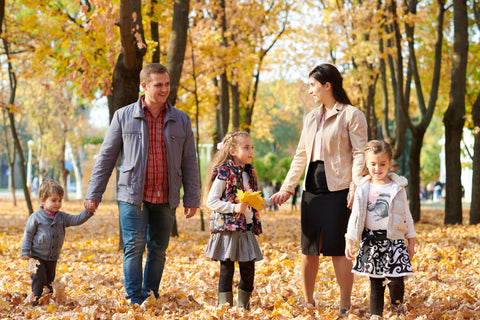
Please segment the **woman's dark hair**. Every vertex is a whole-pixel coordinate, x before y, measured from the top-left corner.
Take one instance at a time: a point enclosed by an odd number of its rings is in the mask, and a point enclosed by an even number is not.
[[[312,77],[318,81],[323,85],[328,82],[331,84],[332,88],[333,97],[339,102],[345,104],[352,104],[345,91],[343,87],[343,78],[340,73],[336,67],[330,64],[322,64],[317,66],[310,72],[309,77]]]

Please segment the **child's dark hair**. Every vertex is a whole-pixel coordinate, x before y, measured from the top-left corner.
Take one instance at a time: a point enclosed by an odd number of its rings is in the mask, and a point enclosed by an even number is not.
[[[233,157],[230,152],[232,148],[235,149],[238,145],[238,138],[241,137],[247,138],[251,138],[250,134],[245,131],[233,131],[226,134],[222,141],[218,144],[217,148],[218,150],[211,161],[207,175],[204,191],[204,199],[206,200],[207,197],[213,182],[216,179],[213,175],[213,169],[223,163],[225,163],[229,160],[233,160]],[[257,180],[256,174],[254,170],[255,179]]]
[[[64,190],[62,186],[58,183],[52,179],[48,179],[48,180],[43,181],[39,188],[38,195],[38,196],[40,200],[44,200],[51,196],[54,192],[63,198],[64,194]]]
[[[365,157],[365,161],[366,161],[366,157],[368,153],[378,154],[379,153],[386,153],[388,156],[389,160],[392,160],[393,156],[393,152],[391,147],[390,144],[383,140],[371,140],[369,141],[368,141],[364,148]],[[365,165],[361,175],[365,176],[369,174],[368,170],[366,166]]]

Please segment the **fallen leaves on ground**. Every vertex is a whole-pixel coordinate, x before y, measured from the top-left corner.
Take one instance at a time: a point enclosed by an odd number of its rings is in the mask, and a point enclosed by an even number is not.
[[[180,208],[176,211],[180,236],[171,239],[159,298],[150,297],[142,306],[133,306],[126,300],[123,284],[122,255],[118,250],[118,215],[116,205],[102,203],[94,217],[81,226],[68,228],[61,256],[58,262],[54,294],[45,294],[36,308],[31,305],[31,281],[27,271],[28,261],[20,259],[20,249],[25,224],[28,217],[26,207],[21,203],[15,208],[6,200],[0,200],[0,261],[1,269],[0,292],[0,319],[11,319],[182,319],[338,319],[339,293],[330,259],[321,257],[315,292],[316,308],[307,308],[303,303],[301,288],[300,255],[300,215],[298,211],[291,212],[288,205],[277,211],[261,211],[264,234],[258,238],[265,259],[256,264],[255,287],[249,311],[224,305],[216,307],[219,270],[218,262],[207,259],[204,253],[209,236],[208,227],[209,212],[203,212],[207,231],[201,231],[201,222],[199,213],[191,219],[185,219]],[[416,256],[413,260],[414,276],[406,280],[405,315],[398,317],[390,308],[387,289],[384,319],[476,319],[480,317],[480,226],[442,226],[443,210],[423,209],[421,222],[417,224]],[[353,305],[347,319],[369,319],[369,282],[367,277],[356,276],[352,298]],[[79,213],[83,207],[80,201],[64,202],[63,210],[72,213]],[[234,280],[234,295],[238,284],[238,267]]]

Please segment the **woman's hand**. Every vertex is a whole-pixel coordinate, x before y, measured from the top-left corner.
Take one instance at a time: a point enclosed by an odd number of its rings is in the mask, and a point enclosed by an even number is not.
[[[289,199],[292,194],[290,192],[284,191],[279,191],[271,196],[271,202],[277,205],[280,205],[284,203]]]

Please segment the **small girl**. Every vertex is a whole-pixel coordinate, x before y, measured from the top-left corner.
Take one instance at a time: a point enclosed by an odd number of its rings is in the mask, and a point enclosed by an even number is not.
[[[32,290],[35,296],[33,304],[37,306],[45,285],[48,289],[53,294],[53,289],[51,285],[55,277],[57,263],[64,240],[65,234],[65,227],[80,225],[89,219],[93,214],[84,210],[78,215],[71,215],[60,210],[64,193],[63,186],[52,180],[46,180],[39,186],[38,195],[41,203],[40,208],[41,209],[30,215],[26,225],[21,249],[22,259],[27,260],[31,258],[38,260],[36,272],[31,275],[32,283]]]
[[[410,260],[414,256],[415,234],[414,224],[409,208],[405,188],[408,182],[405,178],[389,171],[392,161],[392,150],[389,144],[383,141],[373,140],[367,143],[364,150],[366,163],[362,177],[357,184],[353,206],[347,229],[345,254],[348,259],[353,260],[352,249],[354,241],[362,240],[351,272],[369,276],[371,288],[370,299],[371,319],[382,319],[384,303],[384,284],[388,283],[392,307],[396,312],[401,313],[404,294],[404,277],[413,275]],[[404,239],[408,239],[408,246],[405,245]]]
[[[205,192],[208,196],[206,202],[207,207],[212,210],[210,227],[211,235],[206,251],[206,256],[212,259],[220,261],[220,270],[218,290],[218,304],[228,303],[231,307],[233,303],[232,281],[234,274],[234,262],[238,261],[240,272],[240,278],[237,301],[237,306],[248,309],[250,297],[254,287],[255,262],[263,259],[261,252],[254,234],[258,235],[262,233],[260,218],[258,211],[251,207],[245,202],[240,203],[236,195],[238,191],[257,191],[258,187],[256,174],[251,164],[254,156],[252,139],[248,133],[240,131],[229,132],[217,147],[218,151],[211,163],[210,177],[207,181]]]

